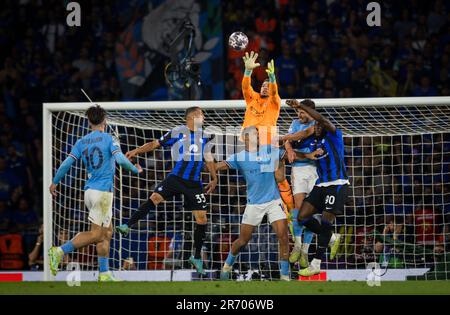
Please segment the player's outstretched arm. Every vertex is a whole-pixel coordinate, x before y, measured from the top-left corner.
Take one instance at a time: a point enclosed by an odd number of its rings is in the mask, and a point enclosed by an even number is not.
[[[312,126],[308,128],[304,130],[303,130],[290,134],[280,137],[280,141],[301,141],[304,139],[305,139],[314,134],[314,126]]]
[[[133,165],[122,152],[119,152],[115,154],[115,156],[116,162],[125,169],[134,173],[134,174],[138,174],[142,172],[142,169],[139,164],[137,164]]]
[[[334,133],[336,132],[336,128],[333,123],[318,112],[314,109],[305,106],[296,100],[287,100],[286,103],[290,107],[303,110],[307,113],[317,122],[323,125],[326,130]]]
[[[309,153],[306,153],[294,151],[294,152],[296,156],[295,160],[301,160],[299,161],[310,160],[317,160],[317,158],[323,154],[323,150],[322,149],[318,149],[313,152]],[[284,158],[285,160],[290,158],[288,156],[287,154],[286,154]]]
[[[244,74],[242,82],[242,90],[245,101],[249,101],[253,95],[254,91],[251,85],[251,76],[253,69],[260,66],[260,64],[255,62],[258,56],[258,54],[252,51],[251,50],[250,55],[249,55],[247,51],[243,57],[245,68]]]
[[[213,159],[207,159],[205,163],[210,175],[210,181],[206,187],[205,190],[206,190],[206,194],[208,194],[212,193],[215,189],[217,185],[218,180],[217,176],[216,167],[215,163]]]
[[[134,157],[138,155],[146,153],[151,152],[160,147],[161,145],[158,139],[153,141],[149,142],[140,147],[128,152],[127,152],[125,156],[130,160]]]
[[[56,173],[52,183],[49,189],[50,193],[55,196],[56,196],[56,188],[59,183],[69,170],[73,163],[74,163],[75,160],[70,154],[63,162],[58,169]]]

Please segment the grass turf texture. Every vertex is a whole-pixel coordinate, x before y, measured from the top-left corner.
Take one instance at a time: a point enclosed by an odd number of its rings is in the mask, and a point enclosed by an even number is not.
[[[82,282],[80,287],[70,287],[64,282],[0,282],[0,295],[9,294],[118,294],[149,294],[172,295],[270,295],[297,294],[301,295],[314,294],[330,294],[334,295],[343,294],[383,295],[406,294],[443,294],[450,295],[450,281],[414,281],[392,282],[381,282],[381,287],[370,287],[364,282],[301,282],[297,281],[285,282],[263,282],[259,281],[245,282],[238,282],[201,281],[197,282],[130,282],[110,283]]]

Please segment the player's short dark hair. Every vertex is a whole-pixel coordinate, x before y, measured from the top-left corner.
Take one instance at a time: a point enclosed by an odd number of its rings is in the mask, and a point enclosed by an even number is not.
[[[98,125],[102,123],[105,119],[107,114],[106,113],[105,109],[100,106],[97,104],[88,108],[85,114],[89,121],[92,125]]]
[[[305,99],[300,102],[300,103],[305,106],[312,109],[315,109],[315,102],[310,99]]]
[[[202,109],[198,106],[192,106],[194,107],[190,107],[186,109],[185,114],[185,118],[186,120],[188,116],[192,113],[198,110],[200,110]]]

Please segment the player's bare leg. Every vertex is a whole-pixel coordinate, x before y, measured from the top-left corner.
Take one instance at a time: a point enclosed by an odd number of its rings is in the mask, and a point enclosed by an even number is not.
[[[246,224],[241,224],[239,238],[234,241],[231,247],[230,251],[222,269],[220,277],[221,280],[230,280],[230,274],[232,270],[232,266],[234,262],[242,247],[246,246],[250,240],[252,236],[254,230],[254,226]]]
[[[80,232],[71,240],[59,247],[54,247],[50,248],[49,253],[50,267],[51,271],[54,276],[56,275],[58,271],[59,265],[64,255],[91,244],[95,244],[103,240],[103,231],[101,226],[92,223],[90,231]]]
[[[102,282],[109,282],[120,281],[113,276],[109,270],[109,255],[110,243],[112,236],[112,224],[107,228],[102,228],[103,237],[102,241],[97,243],[96,246],[97,254],[98,256],[99,274],[98,280]]]
[[[293,217],[292,226],[293,227],[291,232],[294,238],[294,247],[290,255],[289,260],[292,264],[299,260],[300,267],[304,268],[308,266],[308,254],[309,246],[312,240],[313,234],[310,230],[305,229],[303,225],[299,224],[297,218],[299,211],[298,209],[301,209],[304,200],[306,196],[306,193],[298,193],[294,195],[295,209],[291,212]],[[302,240],[302,233],[303,235],[303,243]]]
[[[129,232],[131,227],[132,227],[140,220],[147,216],[150,211],[154,210],[156,206],[160,203],[164,201],[164,199],[159,193],[153,192],[149,199],[145,202],[140,205],[137,211],[133,213],[128,223],[129,224],[123,224],[116,227],[116,231],[124,236],[127,236]]]
[[[289,264],[288,260],[289,256],[289,245],[288,232],[288,228],[287,219],[279,220],[272,223],[272,227],[277,236],[279,243],[280,270],[280,280],[288,281],[290,280],[289,273]]]
[[[205,237],[206,233],[207,221],[207,211],[203,210],[194,210],[193,213],[196,222],[194,234],[194,251],[195,249],[194,255],[191,256],[189,260],[192,265],[196,268],[197,272],[201,274],[205,274],[203,267],[203,262],[201,258],[201,251]]]

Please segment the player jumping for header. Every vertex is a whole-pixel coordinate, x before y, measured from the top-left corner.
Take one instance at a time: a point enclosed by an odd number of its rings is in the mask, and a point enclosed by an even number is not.
[[[207,205],[201,181],[201,173],[205,160],[211,179],[206,188],[206,194],[212,193],[217,184],[217,178],[213,160],[208,142],[212,139],[204,135],[202,128],[204,117],[202,110],[198,107],[189,107],[185,113],[186,125],[177,127],[168,132],[160,138],[131,151],[125,155],[130,159],[141,154],[151,152],[160,147],[172,147],[172,158],[177,162],[166,179],[159,183],[155,190],[147,201],[140,205],[138,210],[133,213],[128,223],[119,226],[115,229],[123,235],[127,235],[130,228],[143,218],[160,203],[177,195],[183,195],[185,209],[191,210],[195,218],[196,224],[194,234],[194,255],[188,259],[200,274],[204,274],[201,251],[206,233],[207,215]]]
[[[267,145],[263,145],[258,148],[258,129],[254,126],[249,126],[243,130],[242,134],[245,145],[245,149],[238,153],[230,156],[226,160],[216,164],[216,169],[220,170],[235,169],[242,173],[245,178],[247,185],[247,203],[242,220],[239,238],[233,242],[231,249],[222,269],[221,276],[221,280],[228,280],[235,260],[241,249],[250,241],[253,231],[256,226],[260,225],[265,215],[267,215],[268,220],[276,234],[279,241],[280,279],[289,281],[289,264],[288,260],[289,252],[288,229],[286,215],[280,198],[280,194],[275,181],[274,173],[277,168],[278,161],[283,159],[285,154],[278,147]],[[312,158],[323,152],[319,151],[307,154],[299,153],[298,159]]]
[[[256,126],[260,134],[259,136],[260,144],[265,145],[270,144],[276,136],[277,121],[279,117],[281,104],[281,100],[278,94],[278,89],[276,81],[274,61],[272,60],[268,63],[266,71],[268,74],[268,79],[264,81],[261,87],[260,93],[255,92],[251,85],[251,75],[253,70],[261,65],[256,62],[258,55],[252,51],[249,55],[246,51],[244,58],[245,71],[242,82],[242,90],[244,98],[246,102],[246,110],[244,118],[243,127]],[[288,211],[294,210],[294,201],[291,189],[285,175],[284,162],[280,161],[279,168],[275,171],[275,176],[282,200],[286,205]]]
[[[318,176],[316,184],[307,198],[304,200],[297,219],[299,223],[318,235],[318,246],[314,258],[309,266],[299,271],[299,275],[304,276],[311,276],[320,273],[320,266],[322,257],[326,250],[332,237],[333,225],[337,214],[342,214],[344,206],[348,193],[349,180],[346,171],[344,156],[344,145],[342,131],[335,127],[329,120],[324,117],[314,109],[303,104],[295,100],[288,100],[287,102],[290,106],[304,111],[316,121],[314,128],[314,140],[310,145],[312,152],[320,148],[324,153],[315,160]],[[319,212],[323,213],[320,223],[314,215]]]
[[[301,109],[296,109],[299,118],[292,121],[288,134],[280,138],[281,141],[285,141],[285,148],[287,153],[287,157],[292,167],[291,176],[295,205],[295,209],[291,211],[292,217],[292,232],[295,242],[294,247],[289,258],[290,263],[298,261],[301,268],[307,268],[309,263],[308,258],[309,246],[312,240],[313,233],[307,229],[296,220],[299,210],[302,206],[304,200],[314,187],[318,177],[315,164],[313,160],[298,160],[296,156],[296,152],[300,152],[307,153],[311,152],[311,144],[314,140],[314,126],[315,122],[311,116]],[[330,243],[331,248],[330,259],[334,258],[340,243],[340,234],[333,234]],[[308,108],[315,109],[315,104],[313,100],[306,99],[299,102]],[[292,104],[287,101],[287,105]],[[304,237],[302,241],[302,233]]]
[[[73,147],[71,152],[58,169],[50,187],[50,193],[55,196],[57,185],[69,170],[72,164],[81,158],[87,169],[88,177],[84,189],[84,201],[89,213],[88,219],[92,223],[90,231],[78,233],[73,239],[58,247],[51,247],[49,252],[51,274],[56,275],[62,258],[66,254],[91,244],[95,244],[98,256],[99,274],[99,281],[118,281],[110,272],[108,261],[110,242],[112,235],[112,209],[115,166],[115,161],[124,168],[136,174],[143,172],[139,165],[134,166],[122,153],[118,141],[105,131],[106,125],[106,112],[101,106],[97,105],[89,108],[86,113],[92,132],[78,140]]]

